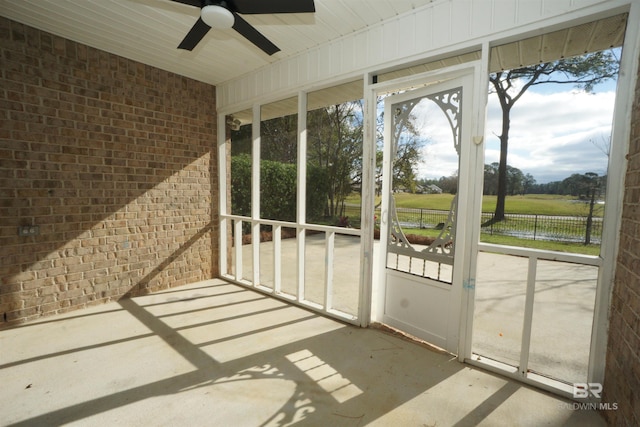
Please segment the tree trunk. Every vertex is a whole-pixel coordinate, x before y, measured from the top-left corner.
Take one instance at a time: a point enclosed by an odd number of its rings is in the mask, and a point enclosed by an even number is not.
[[[587,219],[586,226],[585,245],[589,245],[591,242],[591,237],[593,221],[593,214],[595,202],[595,195],[596,193],[595,188],[591,188],[591,193],[589,209],[589,213]]]
[[[496,208],[494,213],[493,222],[501,221],[505,219],[505,204],[507,192],[507,157],[509,136],[510,124],[510,109],[503,106],[502,113],[502,133],[500,136],[500,157],[498,169],[498,182]]]

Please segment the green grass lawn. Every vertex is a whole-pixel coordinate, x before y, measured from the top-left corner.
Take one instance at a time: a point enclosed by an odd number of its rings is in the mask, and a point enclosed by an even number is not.
[[[588,204],[579,202],[576,198],[568,196],[528,194],[524,196],[507,196],[505,206],[506,213],[572,216],[586,216],[588,212]],[[398,193],[395,197],[397,207],[434,209],[439,210],[448,210],[454,196],[450,194],[420,194]],[[485,196],[483,197],[482,212],[494,212],[496,203],[496,196]],[[347,203],[360,204],[360,195],[354,195],[347,198]],[[595,216],[602,216],[603,205],[597,205]],[[377,198],[375,203],[379,203],[381,198]]]
[[[524,214],[554,215],[569,216],[584,216],[588,215],[588,204],[581,201],[574,197],[569,196],[547,195],[540,195],[533,194],[523,196],[519,195],[515,196],[507,196],[505,203],[505,213]],[[484,195],[483,198],[483,212],[494,212],[497,197]],[[595,216],[602,216],[603,205],[598,205],[595,212]]]
[[[568,196],[546,195],[526,195],[524,196],[507,196],[505,209],[507,214],[530,214],[568,216],[586,216],[588,212],[588,205]],[[585,245],[578,243],[557,242],[540,240],[533,240],[495,234],[493,235],[483,232],[481,236],[482,242],[547,250],[595,255],[599,255],[600,245]],[[399,193],[395,195],[397,206],[406,208],[443,210],[448,211],[454,196],[450,194],[431,194],[427,195]],[[496,196],[483,196],[483,212],[491,213],[495,210]],[[436,237],[440,231],[432,229],[402,229],[406,233],[432,236]],[[512,218],[509,223],[500,223],[507,227],[518,228],[518,220],[527,221],[520,218]],[[347,203],[360,204],[359,195],[348,198]],[[598,205],[595,212],[595,216],[602,216],[604,206]],[[539,225],[538,231],[547,231],[544,225]],[[379,204],[379,197],[375,202]]]
[[[484,243],[490,243],[509,246],[515,246],[535,249],[574,253],[597,256],[600,252],[600,245],[586,245],[578,243],[559,242],[535,240],[523,239],[509,236],[495,235],[490,235],[483,233],[480,240]],[[423,235],[433,237],[437,237],[441,231],[432,229],[420,229],[408,228],[402,230],[406,234],[410,234]]]
[[[561,252],[565,252],[596,256],[600,254],[600,245],[586,245],[578,243],[559,242],[535,240],[521,239],[509,236],[491,235],[482,234],[480,241],[484,243],[490,243],[509,246],[516,246],[534,249],[547,250]]]

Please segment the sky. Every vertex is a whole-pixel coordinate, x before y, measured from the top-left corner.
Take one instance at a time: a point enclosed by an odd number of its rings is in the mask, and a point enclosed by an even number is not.
[[[606,174],[607,163],[606,146],[609,140],[615,95],[615,81],[598,86],[593,93],[588,94],[577,90],[571,85],[545,84],[531,87],[516,103],[511,112],[511,127],[509,145],[508,164],[532,175],[538,184],[562,180],[574,173],[594,172],[600,175]],[[423,130],[423,136],[430,138],[424,149],[425,161],[418,169],[419,178],[435,179],[450,175],[457,170],[457,158],[448,128],[444,126],[435,126],[448,132]],[[496,95],[490,94],[485,131],[485,164],[499,161],[499,136],[501,127],[501,111]],[[432,127],[445,117],[440,113],[442,117],[423,124]]]

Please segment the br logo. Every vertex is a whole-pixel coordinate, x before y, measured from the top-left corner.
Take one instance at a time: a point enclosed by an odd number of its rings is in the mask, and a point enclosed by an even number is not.
[[[602,384],[598,383],[575,383],[573,387],[573,398],[578,399],[584,399],[588,398],[592,396],[598,400],[601,396],[602,388]]]

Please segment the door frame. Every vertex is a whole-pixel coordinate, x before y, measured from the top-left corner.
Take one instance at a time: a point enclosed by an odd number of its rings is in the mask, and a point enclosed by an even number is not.
[[[473,305],[474,282],[476,261],[473,255],[477,253],[477,245],[479,234],[479,221],[481,209],[482,179],[484,160],[484,127],[488,92],[478,88],[486,88],[488,84],[488,71],[483,69],[481,60],[471,62],[381,83],[373,83],[373,78],[368,79],[371,83],[365,89],[368,116],[374,118],[365,125],[365,140],[370,142],[364,145],[369,148],[364,154],[369,164],[371,171],[375,171],[375,122],[377,97],[401,89],[415,89],[460,79],[471,85],[470,93],[464,95],[469,114],[464,119],[461,145],[467,145],[469,152],[467,156],[461,156],[459,171],[458,211],[465,212],[456,222],[456,241],[457,246],[454,263],[459,273],[454,273],[454,281],[457,285],[452,284],[456,310],[450,315],[455,317],[456,330],[451,333],[457,344],[457,354],[459,361],[464,361],[467,354],[470,354]],[[382,323],[385,300],[385,278],[386,259],[380,254],[387,245],[387,235],[381,230],[378,254],[373,258],[373,241],[363,243],[363,251],[368,254],[371,264],[371,271],[377,270],[369,282],[373,285],[362,293],[365,304],[361,305],[370,307],[370,313],[364,313],[371,323]],[[371,177],[369,188],[363,188],[363,211],[373,219],[374,213],[374,181]]]
[[[367,165],[363,171],[363,223],[364,282],[368,283],[361,293],[362,309],[361,325],[380,322],[384,306],[384,295],[380,296],[381,282],[379,278],[384,267],[375,264],[380,259],[373,257],[373,227],[372,222],[375,212],[375,189],[374,185],[376,134],[376,100],[379,95],[390,92],[397,88],[418,86],[426,80],[442,78],[473,69],[474,84],[472,137],[475,144],[479,145],[476,161],[484,165],[484,132],[488,99],[490,50],[497,41],[485,40],[476,47],[481,56],[479,60],[451,67],[378,83],[375,72],[365,74],[365,139],[363,160]],[[625,154],[627,150],[630,132],[628,115],[634,98],[626,95],[632,93],[636,78],[637,60],[640,43],[639,32],[634,26],[628,26],[626,39],[622,53],[620,73],[617,86],[614,115],[612,125],[611,152],[609,158],[608,181],[610,188],[606,196],[606,204],[611,207],[605,211],[603,238],[601,249],[602,264],[599,273],[595,305],[588,375],[588,382],[602,382],[604,378],[606,347],[609,322],[608,317],[611,301],[611,292],[616,265],[615,261],[619,250],[617,242],[621,221],[621,209],[624,192]],[[472,355],[473,315],[475,307],[475,281],[471,280],[464,284],[461,299],[459,345],[457,359],[560,395],[572,397],[556,385],[512,375],[504,369],[473,360]],[[480,241],[480,226],[473,224],[473,218],[481,212],[483,169],[477,168],[477,175],[469,178],[472,185],[480,187],[474,193],[479,196],[469,204],[466,220],[468,242],[465,246],[467,265],[466,277],[475,278]],[[640,16],[640,7],[631,8],[628,22],[635,22],[634,18]],[[364,229],[367,220],[370,224]],[[378,274],[373,274],[374,268]]]

